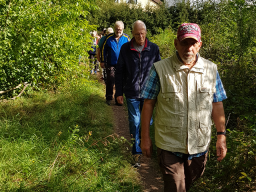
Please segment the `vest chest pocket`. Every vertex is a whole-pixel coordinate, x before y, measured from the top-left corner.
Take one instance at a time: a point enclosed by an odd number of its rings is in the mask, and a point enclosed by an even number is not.
[[[184,112],[184,101],[183,94],[181,90],[181,87],[177,87],[177,89],[176,90],[172,89],[167,89],[166,92],[162,92],[162,101],[165,106],[168,107],[169,110],[175,114],[175,113],[179,113]]]
[[[205,109],[211,110],[211,106],[210,108],[208,107],[212,105],[213,98],[213,94],[211,89],[206,87],[203,87],[199,88],[199,90],[197,94],[197,104],[200,108],[200,110]]]

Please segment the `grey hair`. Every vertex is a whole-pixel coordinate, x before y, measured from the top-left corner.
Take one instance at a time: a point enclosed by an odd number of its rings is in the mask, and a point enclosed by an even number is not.
[[[116,21],[114,25],[114,27],[118,26],[122,26],[124,30],[124,23],[121,21]]]
[[[142,25],[145,30],[147,31],[147,30],[146,26],[144,22],[140,20],[135,21],[132,25],[132,31],[133,31],[136,24],[138,24]]]
[[[110,28],[107,28],[106,32],[107,34],[114,33],[113,28],[109,27]]]

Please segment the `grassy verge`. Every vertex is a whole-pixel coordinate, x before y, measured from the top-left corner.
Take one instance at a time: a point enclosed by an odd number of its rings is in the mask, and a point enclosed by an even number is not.
[[[216,150],[216,134],[215,136],[216,129],[212,129],[212,140],[209,151],[209,156],[204,175],[195,183],[190,192],[221,192],[225,191],[229,192],[243,192],[248,191],[252,192],[256,191],[256,138],[255,129],[252,129],[254,125],[249,126],[248,122],[240,122],[240,124],[232,130],[228,129],[227,132],[227,144],[228,152],[226,156],[221,163],[217,161]]]
[[[127,154],[126,139],[118,137],[113,133],[113,125],[112,112],[111,108],[105,105],[104,98],[104,86],[94,80],[82,79],[70,82],[59,89],[56,93],[46,92],[31,93],[27,97],[5,103],[0,103],[0,190],[3,191],[112,191],[140,191],[140,186],[137,173],[135,169],[131,168]]]

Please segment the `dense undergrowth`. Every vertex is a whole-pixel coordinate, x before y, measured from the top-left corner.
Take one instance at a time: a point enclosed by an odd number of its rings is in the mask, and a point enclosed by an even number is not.
[[[128,148],[130,144],[123,138],[113,134],[112,113],[111,107],[106,107],[104,100],[104,86],[95,80],[90,80],[86,78],[81,78],[69,82],[59,88],[56,93],[52,92],[31,92],[22,98],[12,101],[0,103],[0,191],[105,191],[139,191],[140,187],[136,170],[131,168]]]
[[[89,32],[95,29],[95,25],[91,24],[85,19],[89,10],[95,9],[95,3],[91,0],[45,0],[41,1],[27,0],[13,0],[0,1],[0,99],[13,97],[20,93],[24,84],[29,84],[37,89],[56,88],[61,83],[66,81],[72,71],[80,71],[77,61],[80,55],[86,55],[91,46],[91,37]],[[8,91],[20,85],[19,89],[1,94],[1,92]]]

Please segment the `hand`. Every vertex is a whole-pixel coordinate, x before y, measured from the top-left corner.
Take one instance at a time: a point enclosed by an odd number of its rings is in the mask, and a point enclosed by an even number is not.
[[[116,98],[118,103],[123,105],[123,96],[119,96]]]
[[[105,68],[105,63],[101,62],[100,64],[101,68]]]
[[[152,141],[151,141],[150,137],[146,138],[141,138],[141,146],[142,154],[147,157],[150,158],[152,154],[153,149],[152,145]]]
[[[216,145],[217,155],[218,157],[217,159],[220,163],[223,160],[226,155],[227,151],[226,142],[226,136],[224,135],[217,135],[217,140]]]

